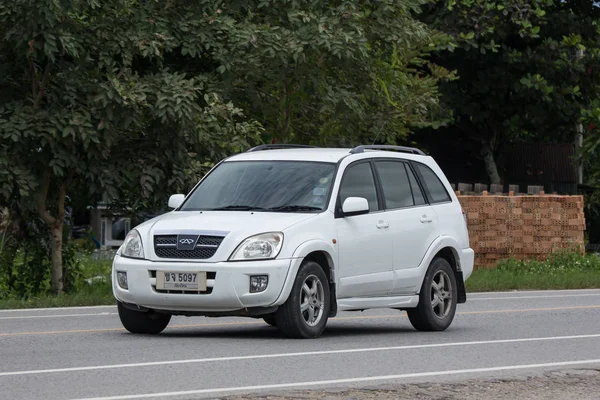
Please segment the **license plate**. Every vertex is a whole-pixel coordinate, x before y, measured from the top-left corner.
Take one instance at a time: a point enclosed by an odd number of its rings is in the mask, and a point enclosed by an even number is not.
[[[207,290],[206,273],[204,272],[166,271],[157,271],[156,278],[156,288],[162,290],[196,291],[203,291]]]

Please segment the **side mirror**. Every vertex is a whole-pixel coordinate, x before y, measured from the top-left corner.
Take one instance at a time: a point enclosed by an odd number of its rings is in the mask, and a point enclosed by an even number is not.
[[[344,202],[342,206],[342,211],[344,216],[349,216],[365,214],[369,213],[369,204],[367,199],[358,197],[348,197]]]
[[[184,199],[185,199],[185,195],[183,194],[173,194],[175,195],[170,196],[168,203],[168,207],[173,209],[177,208],[182,204]]]

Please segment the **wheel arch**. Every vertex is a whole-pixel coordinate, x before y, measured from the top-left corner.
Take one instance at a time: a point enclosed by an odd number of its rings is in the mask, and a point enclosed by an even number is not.
[[[457,251],[454,247],[446,246],[439,250],[436,254],[433,259],[437,258],[441,258],[446,260],[451,266],[455,276],[457,287],[457,303],[466,303],[466,290],[460,265],[460,258]]]
[[[331,306],[330,317],[334,317],[337,313],[336,278],[336,261],[335,263],[336,252],[334,246],[322,240],[311,240],[300,244],[294,252],[291,266],[287,276],[285,285],[275,305],[280,305],[284,303],[290,295],[295,278],[302,263],[308,260],[318,263],[323,269],[329,281]]]
[[[422,286],[425,275],[429,269],[431,264],[435,258],[444,258],[451,266],[455,276],[457,285],[457,303],[466,303],[466,290],[463,275],[461,268],[461,262],[459,250],[460,247],[458,242],[449,236],[441,236],[431,245],[426,256],[423,261],[422,268],[422,274],[419,288]]]
[[[329,283],[331,308],[330,309],[330,317],[334,317],[337,313],[336,287],[335,280],[335,272],[333,259],[331,255],[327,252],[323,250],[315,250],[308,254],[304,257],[304,261],[313,261],[320,265],[324,271],[327,277]]]

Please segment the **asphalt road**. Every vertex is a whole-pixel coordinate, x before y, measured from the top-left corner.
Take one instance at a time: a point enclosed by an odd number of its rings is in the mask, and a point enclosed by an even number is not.
[[[233,318],[212,319],[176,317],[162,334],[157,336],[140,336],[127,333],[121,327],[115,307],[21,310],[0,310],[0,399],[64,399],[213,398],[250,393],[266,394],[311,389],[364,388],[414,382],[453,382],[476,378],[521,377],[557,370],[600,369],[600,290],[468,294],[468,303],[459,306],[457,315],[451,327],[445,332],[421,333],[413,329],[404,313],[391,310],[373,310],[360,313],[343,313],[331,320],[322,338],[315,340],[292,340],[282,338],[278,332],[260,320]]]

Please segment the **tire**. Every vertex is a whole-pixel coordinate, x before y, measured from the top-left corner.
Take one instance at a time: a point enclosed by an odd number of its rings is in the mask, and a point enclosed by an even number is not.
[[[263,317],[263,320],[268,324],[274,327],[277,327],[277,324],[275,314],[270,314],[268,315]]]
[[[443,331],[449,327],[455,315],[457,302],[457,285],[454,272],[448,261],[442,258],[435,258],[430,265],[424,280],[420,293],[418,307],[407,310],[408,317],[413,327],[420,331]],[[440,288],[440,281],[442,284]]]
[[[122,302],[118,302],[118,311],[121,322],[125,329],[132,333],[139,334],[157,334],[161,332],[166,328],[170,321],[172,315],[156,313],[152,311],[146,312],[142,312],[131,310],[123,306]]]
[[[329,282],[323,270],[319,264],[313,261],[307,261],[300,268],[297,275],[290,295],[286,302],[275,313],[276,324],[283,334],[292,338],[316,338],[320,336],[325,328],[331,308]]]

